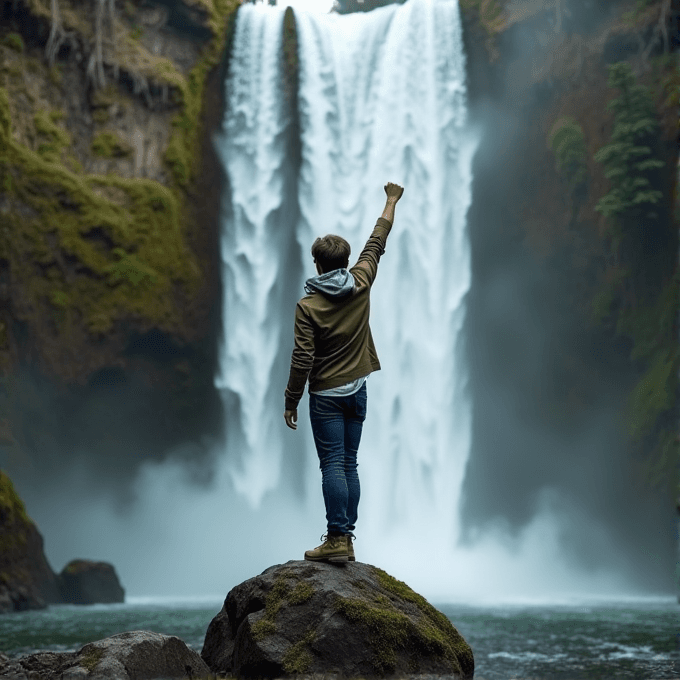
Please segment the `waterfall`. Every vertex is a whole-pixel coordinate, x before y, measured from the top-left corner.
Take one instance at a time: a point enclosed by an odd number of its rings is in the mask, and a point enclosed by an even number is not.
[[[465,59],[457,0],[410,0],[405,4],[349,15],[296,13],[299,65],[298,100],[302,157],[296,176],[296,210],[287,209],[286,176],[293,170],[286,156],[286,138],[294,128],[282,102],[282,9],[246,4],[239,11],[227,87],[227,114],[218,146],[229,178],[221,233],[224,277],[224,339],[217,385],[224,396],[227,434],[226,458],[233,487],[255,508],[273,491],[315,508],[319,533],[325,528],[318,464],[308,423],[306,396],[300,404],[298,432],[287,431],[282,416],[284,391],[291,351],[294,307],[305,279],[315,273],[309,250],[315,237],[328,233],[339,233],[352,244],[351,266],[356,259],[384,206],[383,185],[390,180],[406,187],[372,292],[371,326],[383,370],[368,377],[368,413],[358,457],[362,491],[357,536],[368,562],[373,550],[394,551],[406,536],[454,544],[457,534],[457,505],[470,442],[470,407],[461,337],[470,278],[470,261],[465,218],[470,201],[471,159],[476,145],[466,122]],[[292,466],[300,473],[304,494],[286,490],[282,472]]]

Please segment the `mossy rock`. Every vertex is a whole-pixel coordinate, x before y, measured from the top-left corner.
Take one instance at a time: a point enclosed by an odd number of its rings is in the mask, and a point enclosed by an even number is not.
[[[472,678],[474,669],[473,651],[447,618],[408,586],[376,567],[356,562],[342,566],[320,563],[293,561],[271,568],[231,590],[221,611],[212,621],[207,631],[202,656],[214,673],[244,677],[282,677],[303,674],[336,674],[342,677],[377,677],[427,674],[453,678]]]
[[[2,38],[2,44],[17,52],[21,54],[24,52],[25,47],[23,39],[21,35],[16,33],[11,33]]]
[[[0,470],[0,532],[3,525],[23,526],[28,527],[34,524],[27,514],[25,506],[15,490],[11,480],[6,473]]]
[[[92,152],[97,156],[108,158],[116,158],[128,156],[132,153],[132,147],[118,136],[114,131],[105,131],[97,134],[93,139],[91,146]]]
[[[178,637],[147,631],[129,631],[89,643],[76,652],[42,652],[6,661],[2,670],[3,677],[30,677],[34,680],[50,680],[54,678],[69,677],[113,678],[120,680],[131,680],[135,678],[209,678],[209,671],[196,652],[192,650]]]
[[[43,608],[47,602],[55,602],[59,599],[54,575],[43,553],[43,541],[34,523],[27,514],[24,503],[16,492],[10,478],[0,469],[0,589],[4,597],[0,597],[0,613],[4,611],[35,609]]]

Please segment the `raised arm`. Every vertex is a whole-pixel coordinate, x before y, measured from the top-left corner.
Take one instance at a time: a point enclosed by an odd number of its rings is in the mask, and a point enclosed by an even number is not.
[[[378,219],[373,231],[359,257],[356,264],[351,271],[360,278],[363,283],[371,286],[375,278],[380,258],[385,251],[386,241],[393,224],[395,208],[404,190],[401,186],[389,182],[384,186],[387,197],[385,207],[382,214]]]
[[[402,195],[404,190],[403,187],[393,183],[387,183],[384,188],[387,197],[385,207],[381,218],[388,220],[392,224],[394,221],[394,214],[396,205]]]

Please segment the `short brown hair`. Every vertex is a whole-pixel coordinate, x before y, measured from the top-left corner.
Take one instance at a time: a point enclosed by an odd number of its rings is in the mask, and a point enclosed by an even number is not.
[[[319,265],[323,273],[329,272],[341,268],[345,268],[348,266],[350,253],[351,249],[349,243],[342,237],[330,234],[323,237],[317,238],[312,245],[311,252],[315,262]]]

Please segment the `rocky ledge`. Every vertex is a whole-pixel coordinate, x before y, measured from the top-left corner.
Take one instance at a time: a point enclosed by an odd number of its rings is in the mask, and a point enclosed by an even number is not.
[[[465,680],[473,677],[474,662],[471,648],[446,617],[406,585],[374,566],[356,562],[339,565],[289,560],[286,564],[271,567],[258,576],[247,580],[230,591],[220,612],[210,623],[201,656],[213,673],[241,678],[275,678],[288,676],[321,674],[345,677],[423,676],[428,675]]]
[[[66,653],[40,652],[12,660],[0,654],[0,677],[15,680],[142,680],[181,678],[208,678],[211,672],[198,654],[190,649],[179,638],[146,631],[133,631],[119,634],[86,645],[76,652]]]

